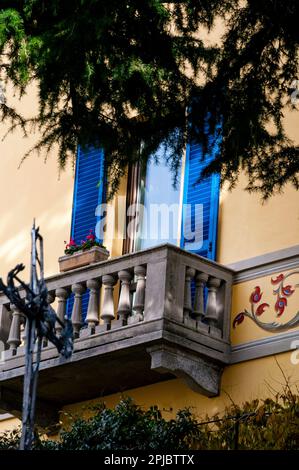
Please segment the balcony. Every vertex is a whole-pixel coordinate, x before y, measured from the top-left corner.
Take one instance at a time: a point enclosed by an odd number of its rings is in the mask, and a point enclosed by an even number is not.
[[[70,359],[61,358],[51,344],[44,343],[41,360],[38,389],[37,420],[41,425],[57,421],[58,411],[65,405],[167,380],[174,377],[180,377],[194,390],[207,396],[216,396],[219,392],[222,370],[229,361],[230,348],[229,335],[231,290],[233,271],[218,264],[169,245],[163,245],[155,248],[109,260],[47,278],[49,300],[56,310],[59,318],[63,319],[67,308],[67,299],[73,294],[72,320],[74,331],[74,353]],[[0,364],[0,410],[18,415],[21,410],[23,376],[24,372],[24,322],[22,316],[3,294],[0,298],[0,338],[5,346]],[[89,291],[87,314],[84,325],[82,319],[82,301],[85,291]]]

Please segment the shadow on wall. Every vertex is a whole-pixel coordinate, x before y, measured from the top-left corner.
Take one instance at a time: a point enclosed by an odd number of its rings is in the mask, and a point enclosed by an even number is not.
[[[70,211],[72,196],[72,191],[68,191],[64,198],[59,201],[53,201],[50,207],[45,205],[45,210],[41,211],[38,207],[35,211],[33,206],[28,211],[27,204],[28,198],[19,200],[17,204],[14,204],[13,212],[14,217],[11,212],[1,214],[0,231],[0,276],[6,277],[8,271],[14,267],[17,263],[23,262],[26,266],[26,270],[23,275],[28,275],[28,265],[30,258],[30,232],[33,218],[32,213],[35,212],[38,227],[40,226],[42,236],[44,237],[45,253],[45,272],[46,276],[54,274],[58,271],[58,257],[62,255],[64,250],[64,241],[69,238],[71,216]]]

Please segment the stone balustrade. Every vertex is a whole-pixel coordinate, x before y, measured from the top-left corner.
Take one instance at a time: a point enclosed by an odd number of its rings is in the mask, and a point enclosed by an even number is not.
[[[65,274],[56,277],[60,286],[56,288],[54,279],[48,280],[48,300],[51,305],[56,301],[56,314],[62,322],[67,316],[67,303],[73,293],[72,311],[70,317],[73,325],[74,339],[78,339],[83,332],[86,336],[86,327],[89,335],[109,330],[144,320],[144,304],[146,284],[146,265],[137,265],[102,275],[100,267],[93,277],[81,281],[82,273],[78,275],[74,274],[70,278],[75,280],[70,284],[69,276]],[[16,355],[19,347],[23,344],[22,332],[25,328],[25,319],[15,306],[7,302],[7,304],[2,296],[0,305],[2,320],[5,324],[0,331],[0,339],[4,342],[5,350],[11,351],[4,356]],[[87,290],[89,294],[87,313],[82,309],[82,297]],[[56,328],[56,334],[61,335],[62,326],[57,321]],[[100,310],[100,302],[102,294],[102,305]]]
[[[222,303],[223,291],[225,288],[225,283],[219,278],[211,276],[204,272],[198,271],[192,268],[186,267],[185,283],[184,306],[184,314],[183,321],[185,325],[222,337],[224,326],[224,304]]]
[[[47,283],[49,292],[48,299],[50,304],[56,303],[56,313],[62,322],[67,314],[67,303],[72,293],[74,298],[71,316],[75,340],[81,336],[87,326],[89,335],[147,320],[158,316],[163,316],[164,306],[166,316],[174,317],[188,327],[221,337],[226,334],[225,315],[228,317],[223,300],[227,285],[227,280],[223,276],[223,267],[215,276],[216,264],[185,252],[177,253],[175,248],[171,248],[178,257],[178,263],[166,279],[168,266],[167,261],[156,257],[160,249],[148,250],[148,254],[143,252],[100,263],[50,278]],[[6,318],[0,332],[0,338],[14,356],[22,343],[21,332],[24,328],[25,319],[21,313],[2,296],[0,300],[1,315]],[[174,311],[169,311],[169,299],[177,297],[178,293],[184,291],[182,314],[179,310],[179,304],[174,305]],[[85,318],[83,317],[82,302],[83,293],[89,292],[88,307]],[[165,298],[165,304],[159,304],[159,310],[154,309],[156,301],[164,292]],[[182,278],[170,286],[173,276]],[[57,334],[61,334],[61,325],[57,322],[56,329]],[[149,273],[151,277],[147,276],[147,267],[149,263],[151,268]],[[145,295],[147,290],[147,297],[145,310]],[[194,262],[188,263],[188,258]],[[100,309],[100,300],[102,296],[102,301]],[[197,263],[198,269],[194,268]]]
[[[151,356],[151,369],[160,373],[166,373],[186,377],[193,383],[193,387],[209,395],[217,393],[220,371],[228,361],[229,349],[229,324],[232,275],[232,271],[218,264],[169,245],[154,248],[87,266],[53,276],[47,279],[48,299],[61,321],[69,314],[73,325],[74,337],[74,352],[67,364],[99,355],[113,354],[116,350],[129,351],[137,350],[132,355],[133,365],[138,359],[138,347]],[[2,361],[0,367],[0,381],[19,374],[24,361],[24,339],[26,335],[25,319],[21,312],[2,295],[0,299],[0,340],[3,346]],[[61,362],[53,345],[44,342],[41,361],[48,369]],[[206,367],[209,359],[213,362],[212,372],[215,376],[211,383],[201,384],[202,379],[194,371],[194,360],[198,365],[199,370]],[[141,386],[151,377],[149,373],[140,381]],[[88,305],[83,308],[86,291],[88,295]],[[56,334],[61,334],[61,325],[57,323]],[[126,386],[131,386],[133,382],[128,379]],[[153,373],[151,381],[157,380]]]

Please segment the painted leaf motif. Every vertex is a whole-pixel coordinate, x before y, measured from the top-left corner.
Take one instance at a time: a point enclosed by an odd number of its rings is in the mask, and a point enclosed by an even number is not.
[[[284,275],[282,274],[280,274],[277,278],[273,279],[272,277],[271,279],[271,283],[273,284],[277,284],[283,280],[284,279]]]
[[[263,303],[259,305],[256,311],[256,315],[258,316],[262,315],[267,307],[269,307],[269,304],[265,303]]]
[[[261,290],[259,286],[256,286],[254,291],[253,292],[250,297],[250,302],[253,303],[257,303],[261,300],[262,296]]]
[[[275,307],[276,312],[278,312],[277,315],[277,316],[281,316],[282,315],[284,311],[286,306],[287,306],[287,299],[283,297],[279,297],[276,302]]]
[[[291,288],[293,287],[290,285],[288,285],[284,287],[283,286],[282,291],[285,296],[289,296],[293,294],[295,290]]]
[[[236,326],[242,323],[245,317],[244,312],[242,312],[238,314],[234,319],[233,324],[233,328],[236,328]]]

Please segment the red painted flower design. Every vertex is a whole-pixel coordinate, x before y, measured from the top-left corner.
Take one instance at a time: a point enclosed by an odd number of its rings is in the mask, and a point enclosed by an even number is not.
[[[242,323],[245,317],[244,312],[242,312],[238,314],[234,319],[233,324],[233,328],[236,328],[236,326]]]
[[[273,279],[272,277],[271,279],[271,283],[273,284],[277,284],[281,282],[284,278],[284,275],[282,274],[280,274],[277,278]]]
[[[240,313],[233,319],[233,328],[243,322],[245,315],[255,322],[258,326],[267,331],[282,331],[288,328],[294,327],[295,325],[299,325],[299,311],[295,316],[295,317],[285,323],[275,322],[264,322],[258,319],[259,316],[263,315],[266,309],[271,306],[267,303],[260,303],[263,295],[260,286],[256,286],[250,296],[251,310],[250,312],[246,310]],[[296,274],[299,275],[299,269],[286,274],[280,274],[273,278],[271,278],[271,283],[276,287],[273,287],[273,293],[276,298],[275,308],[276,316],[279,317],[283,314],[288,305],[288,298],[293,295],[299,284],[287,284],[287,279]]]
[[[284,311],[286,306],[287,306],[287,299],[283,297],[278,297],[278,298],[275,304],[275,310],[277,313],[278,311],[277,316],[281,316],[282,315]]]
[[[267,307],[269,307],[269,304],[265,303],[263,303],[259,305],[256,311],[256,315],[258,316],[262,315]]]
[[[282,287],[282,291],[285,296],[289,296],[293,294],[295,292],[294,288],[293,290],[291,285],[286,285],[288,286]]]
[[[250,297],[250,302],[253,303],[257,303],[261,300],[262,296],[261,290],[259,286],[256,286],[254,291],[253,292]]]

